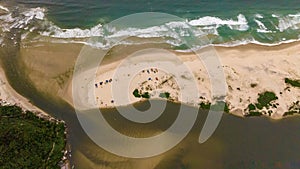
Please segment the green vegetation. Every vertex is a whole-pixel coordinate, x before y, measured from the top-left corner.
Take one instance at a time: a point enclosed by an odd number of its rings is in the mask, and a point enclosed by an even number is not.
[[[284,113],[284,117],[285,116],[296,114],[300,114],[300,102],[299,101],[295,101],[297,102],[294,102],[292,106],[290,106],[288,111]]]
[[[272,101],[276,100],[279,98],[272,92],[267,91],[265,92],[259,95],[259,96],[256,104],[249,104],[247,109],[246,110],[248,109],[249,113],[246,115],[244,116],[260,116],[262,115],[261,110],[265,107],[267,110],[271,105],[273,108],[277,108],[276,104],[272,104]],[[268,112],[268,113],[270,117],[273,112],[270,109]]]
[[[263,114],[260,112],[256,111],[253,111],[249,112],[249,114],[245,115],[246,117],[255,116],[260,116]]]
[[[249,104],[248,107],[249,111],[252,111],[256,109],[255,105],[251,104]]]
[[[139,93],[138,89],[135,89],[133,93],[133,94],[136,98],[140,98],[141,96]]]
[[[288,84],[289,84],[294,87],[299,87],[300,89],[300,80],[294,80],[287,78],[285,78],[285,83]]]
[[[211,103],[206,103],[202,102],[198,105],[200,105],[200,108],[208,110],[210,109]]]
[[[159,97],[169,99],[170,97],[170,93],[168,92],[163,92],[165,93],[160,93]]]
[[[278,98],[275,94],[275,93],[267,91],[267,92],[260,94],[259,93],[259,98],[257,99],[258,103],[256,105],[257,108],[261,110],[262,109],[264,108],[262,107],[270,108],[268,107],[272,105],[270,103],[273,101],[278,99]]]
[[[149,92],[146,92],[141,95],[143,99],[144,98],[149,99],[150,97]]]
[[[225,103],[224,111],[225,113],[229,113],[230,110],[229,107],[227,103]]]
[[[140,97],[148,99],[150,98],[150,96],[149,92],[141,93],[140,93],[138,89],[136,89],[133,91],[133,95],[137,98],[142,98]]]
[[[227,113],[229,113],[229,108],[227,103],[223,101],[218,101],[216,104],[212,105],[210,104],[212,103],[205,103],[203,102],[199,104],[201,109],[209,110],[211,109],[216,111],[220,111],[222,110]]]
[[[47,168],[51,169],[60,168],[58,164],[61,160],[63,156],[63,152],[65,148],[65,136],[64,134],[65,128],[63,123],[59,123],[47,121],[36,116],[31,112],[23,112],[21,108],[16,106],[2,106],[0,109],[0,169],[25,168]]]

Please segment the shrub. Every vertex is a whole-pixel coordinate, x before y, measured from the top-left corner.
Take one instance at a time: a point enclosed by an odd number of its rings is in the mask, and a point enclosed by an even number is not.
[[[278,99],[276,95],[275,94],[275,93],[267,91],[267,92],[260,94],[259,93],[259,98],[257,99],[258,103],[257,102],[256,106],[258,109],[262,109],[264,107],[268,108],[270,104],[270,102]]]
[[[142,97],[141,96],[138,90],[139,89],[135,89],[133,92],[133,95],[138,98]]]
[[[166,99],[170,98],[170,93],[166,92],[162,93],[160,93],[159,97],[164,98],[168,98]]]
[[[294,80],[287,78],[285,78],[285,83],[288,84],[289,84],[294,87],[300,87],[300,80]]]
[[[150,97],[149,93],[147,92],[146,92],[141,95],[143,99],[144,98],[145,98],[149,99]]]

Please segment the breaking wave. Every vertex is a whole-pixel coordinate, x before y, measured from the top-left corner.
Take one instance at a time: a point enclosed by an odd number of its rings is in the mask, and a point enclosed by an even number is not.
[[[13,8],[12,10],[0,5],[0,9],[4,14],[0,15],[1,29],[1,33],[8,32],[12,29],[19,29],[22,33],[22,39],[25,39],[30,33],[34,33],[38,36],[54,38],[79,43],[87,43],[86,40],[92,37],[100,37],[104,42],[90,43],[88,44],[103,48],[109,48],[118,39],[125,37],[148,38],[159,38],[164,39],[164,43],[168,43],[176,48],[181,46],[182,42],[178,39],[178,35],[186,37],[192,36],[188,30],[191,26],[193,29],[193,35],[200,36],[207,35],[211,43],[218,46],[234,46],[252,43],[271,46],[289,42],[298,41],[300,37],[300,13],[281,16],[277,14],[273,14],[269,16],[265,16],[261,14],[256,14],[251,16],[240,14],[232,18],[221,18],[213,16],[206,16],[191,20],[172,22],[145,28],[132,28],[118,29],[100,24],[88,29],[75,28],[71,29],[63,29],[47,19],[47,10],[44,8],[34,8],[24,9],[16,13]],[[128,40],[120,43],[129,45],[138,43]],[[4,42],[0,39],[0,43]]]

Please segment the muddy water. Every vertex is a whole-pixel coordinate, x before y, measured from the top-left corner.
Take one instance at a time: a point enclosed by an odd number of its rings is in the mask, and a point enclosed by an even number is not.
[[[199,144],[197,140],[203,124],[207,115],[206,111],[199,111],[198,118],[194,127],[187,137],[178,145],[171,150],[161,155],[155,157],[144,159],[131,159],[119,157],[108,152],[99,147],[91,141],[83,131],[78,121],[73,108],[58,97],[51,97],[44,93],[38,91],[26,74],[24,63],[19,58],[19,44],[14,44],[7,41],[7,45],[1,49],[1,60],[7,76],[11,84],[15,90],[27,98],[34,104],[50,114],[62,120],[66,121],[69,131],[68,141],[72,148],[72,162],[78,169],[101,168],[130,169],[140,168],[145,169],[149,168],[162,169],[200,169],[204,168],[223,169],[223,168],[230,169],[253,168],[258,169],[272,168],[277,169],[296,169],[300,168],[300,117],[287,118],[279,121],[274,121],[264,118],[240,118],[225,114],[217,130],[209,140],[203,144]],[[117,130],[124,134],[139,137],[147,137],[164,131],[173,123],[177,116],[180,105],[169,103],[165,111],[161,117],[155,121],[148,124],[139,124],[129,121],[123,117],[114,109],[107,109],[102,112],[109,124]],[[146,102],[135,105],[138,109],[147,109],[149,105]],[[194,108],[187,107],[187,113]]]

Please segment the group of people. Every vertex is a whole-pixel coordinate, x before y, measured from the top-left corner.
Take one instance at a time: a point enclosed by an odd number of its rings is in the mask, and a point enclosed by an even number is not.
[[[150,68],[152,69],[143,70],[142,73],[148,72],[146,73],[150,74],[150,72],[157,73],[158,71],[158,69],[156,68]]]
[[[98,83],[95,84],[95,87],[98,88],[98,87],[112,82],[112,79],[110,79],[108,80],[102,81]]]

